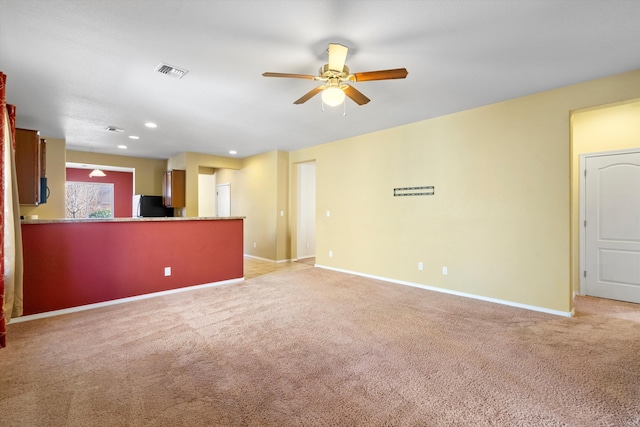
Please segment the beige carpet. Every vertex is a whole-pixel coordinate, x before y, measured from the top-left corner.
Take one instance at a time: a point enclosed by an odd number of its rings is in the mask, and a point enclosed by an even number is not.
[[[584,297],[578,299],[576,318],[564,318],[406,287],[315,268],[268,274],[245,282],[150,299],[58,317],[9,325],[8,348],[0,350],[0,426],[289,426],[640,426],[640,306]]]

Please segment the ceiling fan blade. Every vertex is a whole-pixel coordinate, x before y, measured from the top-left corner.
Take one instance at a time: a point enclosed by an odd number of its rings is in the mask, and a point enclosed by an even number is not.
[[[262,74],[265,77],[276,77],[293,78],[315,79],[315,76],[302,74],[279,73],[270,72],[266,72]]]
[[[359,105],[363,105],[368,103],[371,100],[368,98],[363,94],[352,86],[349,85],[348,84],[344,90],[344,93],[355,102]]]
[[[329,44],[328,55],[328,65],[330,70],[336,71],[340,73],[342,72],[345,64],[348,48],[345,46],[338,44]]]
[[[355,80],[359,82],[362,81],[383,80],[392,79],[403,79],[408,75],[408,71],[404,68],[400,68],[396,69],[384,70],[365,72],[359,73],[354,73]]]
[[[322,86],[318,86],[310,91],[294,102],[294,104],[302,104],[304,103],[317,94],[322,91],[324,87]]]

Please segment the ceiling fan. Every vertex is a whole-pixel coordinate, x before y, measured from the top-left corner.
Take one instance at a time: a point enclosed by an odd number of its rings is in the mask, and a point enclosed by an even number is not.
[[[336,106],[341,104],[347,96],[359,105],[367,104],[370,99],[346,82],[353,82],[395,79],[403,79],[408,75],[408,71],[404,68],[354,73],[352,74],[345,64],[348,48],[340,44],[329,44],[328,53],[328,63],[321,67],[317,76],[312,75],[266,72],[261,75],[268,77],[300,78],[320,81],[324,83],[313,89],[294,102],[294,104],[303,104],[317,94],[322,92],[322,101],[329,106]]]

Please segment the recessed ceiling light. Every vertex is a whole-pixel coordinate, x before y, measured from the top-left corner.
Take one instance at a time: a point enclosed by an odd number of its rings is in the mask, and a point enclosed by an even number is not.
[[[145,126],[151,128],[156,128],[157,126],[157,124],[151,122],[147,122],[146,124],[145,122]]]
[[[139,137],[134,135],[130,135],[129,138],[132,139],[136,140],[140,138]]]
[[[127,149],[127,146],[125,145],[118,145],[117,148],[122,149]]]
[[[233,150],[232,150],[228,152],[230,153],[229,154],[233,155],[237,154],[237,151]]]

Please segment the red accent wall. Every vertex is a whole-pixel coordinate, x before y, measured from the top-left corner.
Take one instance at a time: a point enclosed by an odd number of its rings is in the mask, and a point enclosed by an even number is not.
[[[28,315],[156,292],[243,277],[243,219],[223,220],[173,220],[149,221],[145,220],[22,224],[24,256],[24,314]],[[164,277],[164,267],[172,267],[172,276]]]
[[[105,171],[106,177],[88,177],[91,170],[75,168],[66,168],[66,181],[85,182],[114,183],[114,217],[132,217],[133,183],[133,173],[129,172]]]

